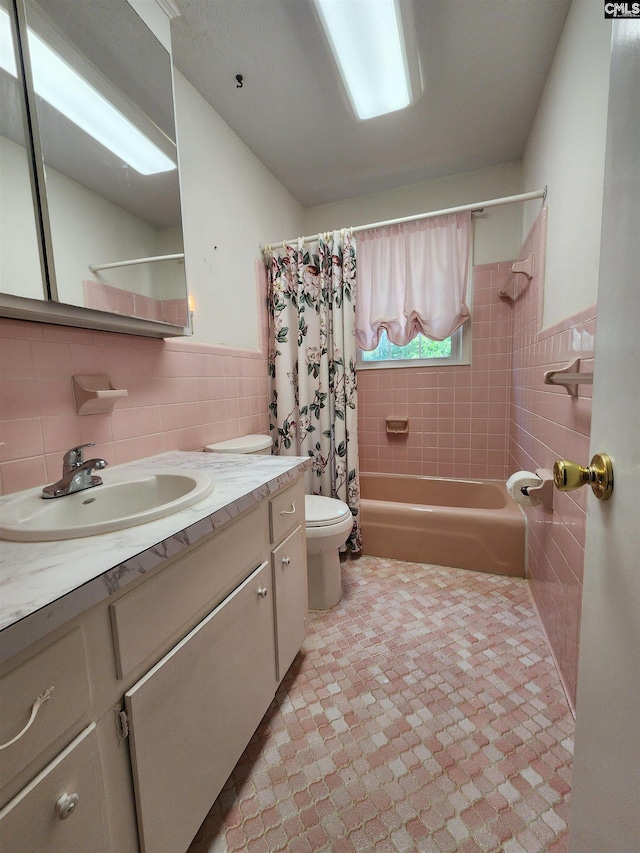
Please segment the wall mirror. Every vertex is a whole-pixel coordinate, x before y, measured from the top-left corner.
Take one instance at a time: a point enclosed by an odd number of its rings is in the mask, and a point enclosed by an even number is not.
[[[23,87],[21,66],[16,56],[10,17],[9,0],[0,0],[0,250],[0,285],[5,293],[36,300],[48,299],[42,265],[33,198],[29,148],[23,106]]]
[[[33,150],[49,297],[60,308],[83,321],[77,324],[111,329],[120,327],[98,322],[106,315],[122,318],[122,330],[154,334],[179,334],[186,325],[188,316],[173,103],[171,59],[167,51],[126,0],[94,0],[78,3],[64,0],[18,0],[16,11],[25,60],[26,89],[33,134]],[[8,291],[2,276],[2,291]]]

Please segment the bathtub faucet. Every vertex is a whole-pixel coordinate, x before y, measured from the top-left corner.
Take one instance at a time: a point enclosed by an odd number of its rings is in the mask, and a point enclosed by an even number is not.
[[[61,497],[103,484],[99,476],[92,475],[91,471],[104,469],[108,464],[104,459],[96,458],[83,461],[83,448],[93,446],[93,442],[70,449],[63,458],[63,471],[62,478],[55,483],[44,487],[42,497],[46,499]]]

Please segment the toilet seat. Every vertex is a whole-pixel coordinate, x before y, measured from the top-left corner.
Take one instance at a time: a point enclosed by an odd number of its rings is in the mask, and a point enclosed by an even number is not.
[[[351,511],[346,503],[337,499],[316,495],[307,495],[305,498],[305,526],[308,528],[319,528],[339,524],[347,519],[352,519]]]

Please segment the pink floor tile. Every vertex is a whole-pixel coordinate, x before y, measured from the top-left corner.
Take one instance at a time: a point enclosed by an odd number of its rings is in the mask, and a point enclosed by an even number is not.
[[[557,853],[567,850],[566,822],[572,754],[573,721],[525,580],[371,557],[343,563],[344,599],[332,612],[312,614],[308,638],[263,721],[190,847],[189,853],[228,853],[232,851],[419,851],[427,853],[524,853],[552,849]]]

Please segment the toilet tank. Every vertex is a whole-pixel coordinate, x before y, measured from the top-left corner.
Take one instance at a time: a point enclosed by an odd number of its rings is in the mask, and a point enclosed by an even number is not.
[[[270,455],[272,443],[270,436],[266,435],[257,435],[246,435],[205,446],[204,450],[210,452],[265,455]]]

